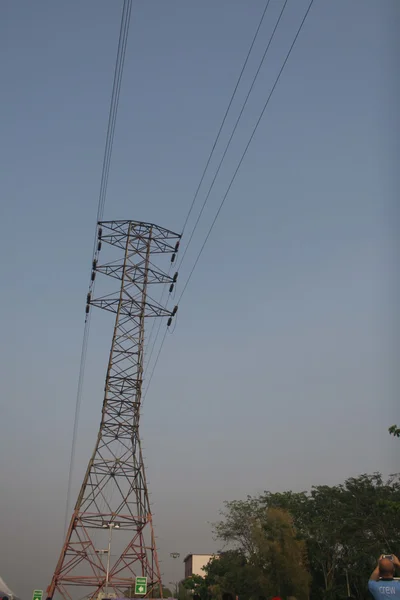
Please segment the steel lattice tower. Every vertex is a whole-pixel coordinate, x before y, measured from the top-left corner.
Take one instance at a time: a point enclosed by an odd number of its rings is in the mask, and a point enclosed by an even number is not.
[[[161,581],[139,431],[144,356],[145,322],[150,317],[169,317],[168,325],[178,308],[169,311],[153,299],[155,284],[173,285],[178,277],[157,265],[162,262],[162,255],[170,254],[170,262],[174,261],[179,244],[179,235],[155,225],[136,221],[112,221],[98,223],[98,239],[86,309],[87,314],[93,305],[116,314],[106,377],[102,414],[96,445],[88,465],[67,532],[66,537],[47,595],[50,599],[57,591],[65,600],[77,597],[97,598],[119,596],[134,584],[135,577],[148,577],[147,597],[162,597]],[[94,280],[101,274],[120,281],[119,288],[94,299]],[[117,258],[104,264],[99,264],[99,254],[102,244],[112,246]],[[108,545],[108,550],[99,550],[97,536],[101,535]]]

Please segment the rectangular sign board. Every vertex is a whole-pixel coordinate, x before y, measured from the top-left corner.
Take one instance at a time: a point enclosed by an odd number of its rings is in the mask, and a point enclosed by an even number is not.
[[[147,591],[147,577],[136,577],[135,584],[135,595],[146,595]]]
[[[33,593],[32,600],[42,600],[43,594],[43,590],[34,590]]]

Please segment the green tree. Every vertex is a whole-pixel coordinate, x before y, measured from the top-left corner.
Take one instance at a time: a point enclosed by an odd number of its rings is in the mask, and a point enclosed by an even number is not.
[[[308,600],[309,594],[310,578],[307,568],[307,551],[305,542],[297,537],[297,533],[294,527],[293,518],[287,510],[276,508],[267,508],[263,518],[254,523],[252,532],[254,541],[255,551],[248,561],[259,571],[258,579],[263,595],[295,596],[300,600]]]
[[[190,596],[192,597],[195,595],[199,596],[202,600],[206,600],[208,597],[208,588],[207,584],[205,577],[195,574],[185,579],[182,583],[184,589],[190,592]]]
[[[259,587],[254,575],[254,569],[242,550],[231,550],[223,553],[211,560],[205,568],[205,580],[208,591],[208,595],[219,600],[228,594],[234,598],[238,595],[241,600],[257,595],[259,591]]]
[[[223,600],[229,596],[233,598],[237,596],[242,600],[259,597],[260,593],[259,583],[257,582],[256,573],[254,567],[249,564],[248,560],[242,551],[238,550],[231,550],[222,553],[210,561],[204,568],[204,576],[195,575],[185,580],[184,585],[193,595],[197,595],[202,600]]]
[[[289,512],[293,520],[293,526],[298,538],[304,542],[307,551],[309,570],[312,577],[310,600],[335,599],[347,597],[347,578],[353,595],[358,600],[367,599],[366,583],[378,555],[382,553],[399,552],[400,526],[400,481],[398,476],[393,476],[384,481],[380,473],[347,479],[342,485],[313,487],[310,492],[265,493],[255,498],[249,498],[245,501],[226,502],[220,523],[216,524],[214,530],[218,537],[244,553],[249,562],[249,568],[253,562],[250,558],[261,551],[253,529],[255,523],[265,523],[265,509],[277,508]],[[262,566],[258,565],[258,572],[263,572]]]
[[[230,502],[225,504],[224,520],[214,525],[215,534],[223,540],[236,546],[236,552],[229,555],[230,562],[234,556],[241,562],[235,566],[234,576],[226,573],[217,581],[220,591],[232,592],[240,598],[252,598],[265,597],[280,594],[287,595],[292,594],[301,599],[308,599],[309,576],[306,567],[306,546],[303,540],[298,539],[291,515],[283,508],[266,507],[261,500],[249,498],[246,502]]]
[[[400,530],[400,523],[396,509],[400,491],[399,478],[395,476],[385,482],[380,474],[373,474],[350,478],[338,486],[315,486],[308,495],[298,498],[288,495],[292,502],[290,507],[297,529],[306,541],[311,571],[313,579],[311,597],[315,599],[345,597],[347,592],[346,572],[348,577],[352,591],[356,598],[362,599],[366,597],[366,582],[378,555],[383,552],[395,551]]]
[[[239,549],[247,555],[251,555],[254,551],[254,540],[252,534],[252,523],[263,516],[265,507],[259,498],[254,498],[248,497],[246,501],[228,501],[224,503],[225,509],[220,513],[223,518],[220,522],[213,524],[214,533],[218,539],[230,544]]]
[[[389,433],[394,436],[396,437],[400,437],[400,428],[397,427],[397,425],[394,425],[389,428]]]
[[[177,595],[177,600],[193,600],[193,595],[190,590],[190,588],[185,587],[185,581],[180,581],[178,584],[177,588],[177,592],[176,597]]]

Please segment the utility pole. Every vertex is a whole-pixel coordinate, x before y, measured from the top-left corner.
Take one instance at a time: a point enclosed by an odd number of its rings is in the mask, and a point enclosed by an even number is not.
[[[136,576],[147,577],[147,597],[162,596],[162,587],[139,431],[144,362],[145,324],[149,319],[166,317],[169,326],[178,309],[169,310],[154,299],[157,286],[168,285],[171,292],[178,274],[169,275],[179,244],[179,235],[156,225],[137,221],[109,221],[98,223],[98,238],[86,308],[87,315],[94,306],[115,314],[114,326],[106,376],[100,426],[95,446],[71,518],[64,543],[47,594],[49,600],[57,592],[63,599],[121,597],[126,589],[134,585]],[[108,533],[107,565],[95,548],[101,533]],[[94,297],[95,280],[98,288],[98,279],[105,286],[101,295]],[[107,250],[108,261],[100,263],[99,259],[102,246],[106,246],[101,255]],[[112,535],[115,559],[111,565],[111,545]],[[119,281],[119,287],[115,289],[114,281]]]
[[[171,583],[175,586],[174,587],[175,598],[178,599],[179,593],[179,579],[169,583]],[[180,557],[180,553],[178,552],[171,552],[170,555],[174,562]],[[174,569],[174,578],[176,577],[175,568]]]

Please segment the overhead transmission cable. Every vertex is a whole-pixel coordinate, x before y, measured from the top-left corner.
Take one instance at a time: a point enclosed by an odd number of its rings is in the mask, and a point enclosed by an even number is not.
[[[165,342],[167,331],[168,333],[168,328],[165,328],[164,334],[160,345],[156,357],[147,385],[146,389],[143,395],[142,401],[141,402],[142,406],[145,399],[147,395],[155,370],[157,366],[162,349]]]
[[[269,104],[271,98],[274,92],[287,63],[312,6],[314,0],[310,0],[310,2],[287,54],[277,76],[261,112],[243,152],[225,193],[218,208],[217,212],[213,220],[191,270],[185,284],[179,297],[178,304],[180,303],[190,281],[196,267],[213,229],[229,193],[238,173],[249,148],[260,123]]]
[[[217,144],[219,140],[223,128],[237,91],[241,81],[252,51],[265,17],[270,1],[268,0],[262,14],[244,62],[230,99],[216,137],[204,168],[198,185],[185,219],[182,229],[182,237],[193,209],[205,176],[209,166]]]
[[[221,168],[246,106],[270,47],[286,7],[288,0],[285,1],[270,37],[267,45],[251,84],[224,151],[217,168],[210,186],[187,243],[182,257],[177,268],[178,272],[182,265],[192,240]],[[265,7],[238,79],[211,151],[206,164],[184,223],[182,234],[186,226],[193,208],[219,138],[243,74],[269,5],[269,0]],[[148,361],[150,363],[160,331],[161,323],[159,323],[158,328]],[[160,354],[160,351],[153,366],[152,370],[143,399],[145,398]],[[163,345],[166,336],[164,336],[161,345]],[[154,327],[154,322],[150,336],[151,337]]]
[[[247,144],[243,152],[225,193],[220,204],[203,243],[198,254],[177,302],[178,305],[183,297],[206,245],[217,220],[246,155],[256,132],[278,83],[298,38],[313,4],[314,0],[310,0],[310,2],[298,29],[295,36],[274,83],[252,132]],[[166,333],[165,333],[159,350],[157,356],[145,394],[146,395],[150,386],[151,381],[166,338]]]
[[[115,129],[126,50],[130,21],[132,4],[132,0],[124,0],[121,19],[118,44],[110,106],[102,171],[99,197],[97,210],[96,221],[92,259],[95,260],[97,249],[97,223],[102,220],[104,212],[108,182]],[[72,475],[74,466],[78,427],[83,388],[83,384],[90,327],[90,313],[86,316],[84,329],[79,372],[73,429],[73,433],[70,460],[67,493],[65,519],[65,530],[67,530],[72,482]],[[94,281],[90,290],[94,291]]]
[[[271,34],[267,45],[259,64],[247,94],[232,131],[209,188],[193,228],[178,266],[179,270],[186,256],[189,247],[192,241],[193,237],[208,201],[216,180],[218,176],[223,163],[237,129],[240,122],[248,101],[268,53],[269,49],[274,38],[287,4],[289,0],[285,0],[273,30]]]
[[[199,194],[203,182],[208,169],[216,147],[220,137],[230,110],[249,60],[252,51],[265,17],[270,1],[271,0],[267,0],[265,7],[259,21],[244,62],[229,101],[215,139],[210,152],[197,187],[182,227],[181,236],[183,235]],[[161,328],[161,322],[160,320],[154,341],[147,362],[146,372],[150,364]],[[155,327],[155,320],[153,320],[148,342],[150,344]],[[160,300],[161,305],[164,298],[166,287],[163,288]],[[192,231],[188,246],[193,236]],[[178,272],[183,259],[182,259],[178,267]],[[187,246],[184,253],[186,255]],[[147,391],[144,395],[143,401],[146,395]],[[196,227],[198,222],[199,218],[196,222]],[[204,204],[202,209],[204,211]]]
[[[181,236],[183,235],[197,199],[199,192],[210,163],[224,126],[226,120],[244,73],[252,51],[257,38],[269,5],[271,0],[267,0],[266,4],[258,24],[244,62],[227,107],[209,155],[204,168],[198,185],[186,216],[182,229]],[[149,356],[148,363],[149,365],[158,336],[161,325],[159,322],[159,325],[152,349]],[[155,326],[155,319],[153,322],[148,342],[150,344]],[[166,287],[164,287],[159,304],[161,304],[165,294]]]

